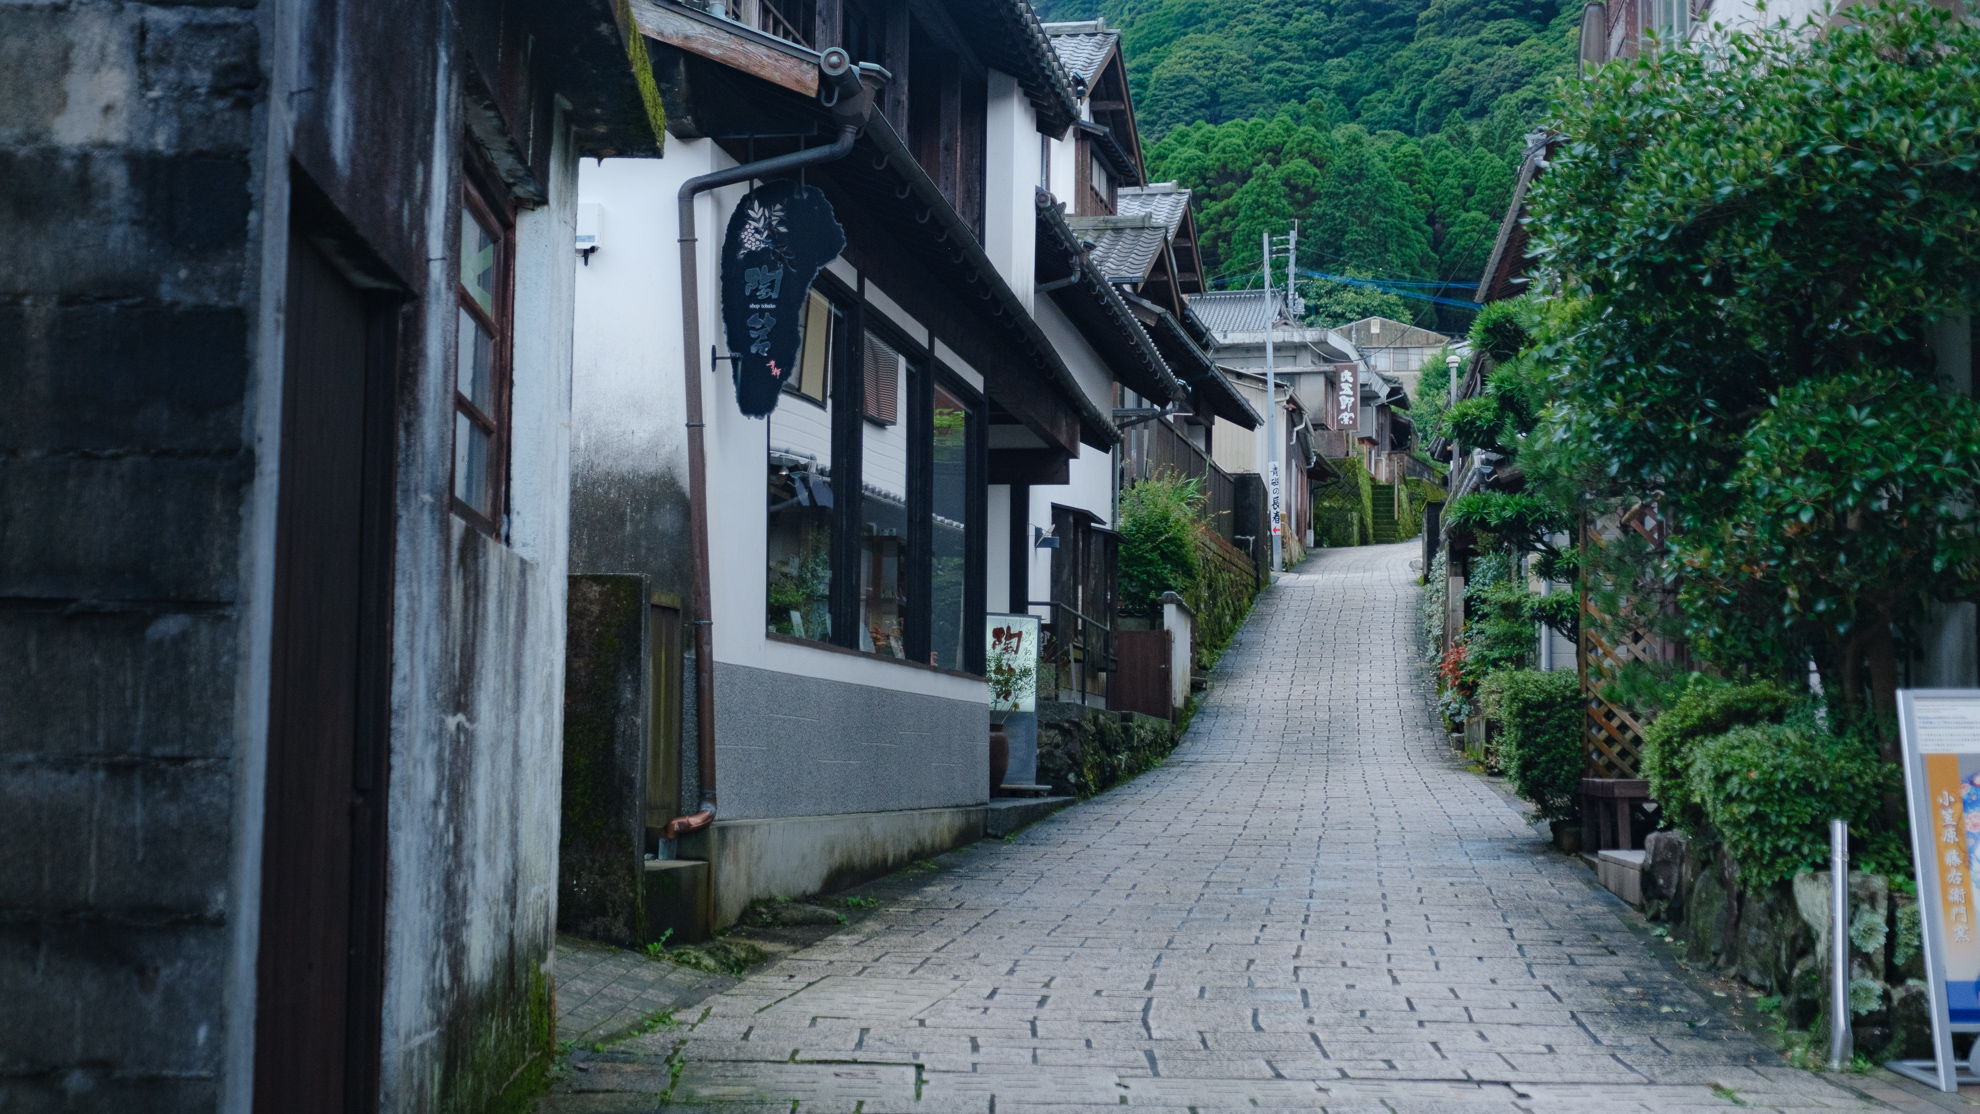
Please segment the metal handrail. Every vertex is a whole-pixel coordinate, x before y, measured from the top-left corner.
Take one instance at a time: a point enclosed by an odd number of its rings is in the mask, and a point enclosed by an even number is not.
[[[1096,650],[1088,641],[1090,627],[1102,636],[1098,653],[1098,671],[1102,676],[1105,687],[1111,687],[1111,674],[1117,670],[1118,664],[1112,649],[1113,628],[1108,624],[1085,614],[1068,603],[1049,601],[1028,601],[1028,607],[1047,607],[1053,609],[1052,629],[1054,649],[1060,651],[1051,655],[1056,665],[1061,658],[1069,669],[1076,661],[1079,667],[1076,689],[1080,694],[1080,703],[1085,704],[1089,695],[1087,685],[1095,668],[1092,659]],[[1060,611],[1072,616],[1078,622],[1067,624],[1060,621]],[[1062,637],[1061,633],[1068,624],[1074,629],[1071,637]],[[1102,692],[1103,701],[1108,694]]]

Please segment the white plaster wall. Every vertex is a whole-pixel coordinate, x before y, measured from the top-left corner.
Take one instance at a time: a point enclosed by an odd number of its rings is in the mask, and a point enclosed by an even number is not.
[[[988,488],[986,510],[988,550],[986,556],[986,610],[992,613],[1009,612],[1009,575],[1010,571],[1009,548],[1011,513],[1011,488],[1007,485],[994,485]]]
[[[430,311],[419,326],[420,370],[400,432],[394,600],[390,826],[382,1107],[421,1110],[432,1106],[445,1073],[443,1033],[485,989],[505,993],[522,974],[511,965],[550,956],[553,944],[560,789],[569,448],[576,163],[561,116],[556,120],[546,205],[519,215],[516,234],[510,518],[508,544],[474,530],[448,508],[453,422],[454,314]],[[430,258],[448,258],[455,191],[434,190],[428,217]],[[434,267],[424,293],[427,306],[452,307],[454,276],[449,268]],[[445,131],[436,134],[432,172],[438,181],[451,181]]]
[[[989,75],[985,170],[985,251],[1028,310],[1033,307],[1035,282],[1036,216],[1035,190],[1040,180],[1040,140],[1034,107],[1013,77],[993,70]]]
[[[1066,208],[1071,214],[1077,181],[1076,166],[1076,131],[1070,129],[1061,137],[1051,141],[1050,191]],[[1036,159],[1028,161],[1035,168]],[[1086,112],[1083,105],[1082,114]]]
[[[1831,0],[1767,0],[1764,4],[1759,0],[1716,0],[1702,22],[1693,26],[1691,36],[1694,41],[1731,29],[1753,30],[1785,21],[1788,26],[1800,27],[1812,16],[1826,23],[1830,11],[1850,5],[1835,3]]]
[[[685,178],[712,170],[720,150],[710,141],[670,138],[664,160],[624,159],[583,161],[579,174],[580,201],[600,204],[600,249],[574,271],[577,296],[573,373],[572,450],[585,468],[627,473],[666,472],[685,476],[687,468],[678,251],[659,248],[678,234],[673,192]]]

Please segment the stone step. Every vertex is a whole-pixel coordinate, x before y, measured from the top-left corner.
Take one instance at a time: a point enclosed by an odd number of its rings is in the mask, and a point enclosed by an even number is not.
[[[1000,838],[1038,821],[1076,802],[1077,798],[1069,796],[1030,798],[994,798],[989,801],[985,827],[986,836]]]

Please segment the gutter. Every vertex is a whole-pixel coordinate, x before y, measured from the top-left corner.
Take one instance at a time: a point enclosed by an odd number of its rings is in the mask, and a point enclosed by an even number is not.
[[[694,567],[693,621],[696,656],[696,719],[700,806],[695,813],[673,819],[663,827],[663,838],[674,839],[712,826],[717,809],[714,692],[709,536],[699,323],[699,288],[695,199],[703,192],[756,178],[768,177],[839,160],[850,154],[869,117],[879,71],[862,71],[842,48],[826,49],[818,61],[820,99],[831,111],[840,133],[833,144],[745,164],[692,178],[683,184],[678,195],[681,261],[685,387],[689,466],[690,528]]]

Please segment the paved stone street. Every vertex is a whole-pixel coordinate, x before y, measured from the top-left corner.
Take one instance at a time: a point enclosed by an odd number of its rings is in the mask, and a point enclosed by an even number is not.
[[[762,970],[686,1015],[692,1024],[625,1042],[619,1063],[595,1060],[567,1078],[555,1110],[644,1110],[658,1103],[781,1110],[981,1112],[1118,1108],[1584,1112],[1874,1108],[1860,1096],[1784,1066],[1658,956],[1584,867],[1549,851],[1511,803],[1456,763],[1434,727],[1418,670],[1413,544],[1320,552],[1269,592],[1223,663],[1184,744],[1163,767],[1016,836],[952,856],[876,914]]]

